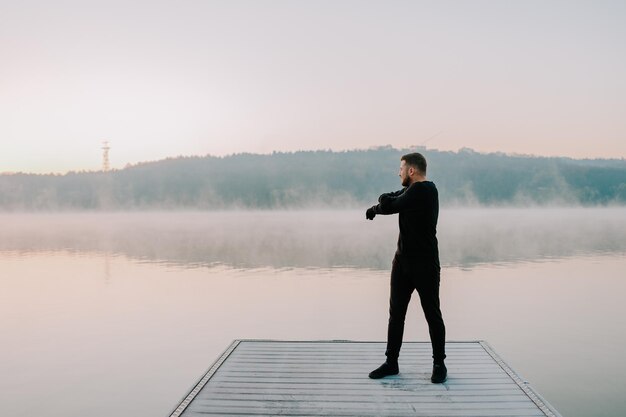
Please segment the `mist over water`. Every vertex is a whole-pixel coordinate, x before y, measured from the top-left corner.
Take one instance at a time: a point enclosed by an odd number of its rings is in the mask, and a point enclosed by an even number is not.
[[[169,263],[187,267],[223,265],[239,268],[269,267],[278,268],[301,267],[337,267],[342,266],[385,270],[389,269],[398,236],[397,215],[376,217],[373,221],[366,221],[364,210],[316,211],[267,211],[60,213],[38,214],[24,213],[0,214],[0,250],[17,254],[44,251],[93,252],[127,256],[134,259]],[[483,263],[530,261],[583,254],[622,253],[626,251],[626,208],[476,208],[466,209],[441,209],[438,228],[441,261],[443,266],[470,266]]]

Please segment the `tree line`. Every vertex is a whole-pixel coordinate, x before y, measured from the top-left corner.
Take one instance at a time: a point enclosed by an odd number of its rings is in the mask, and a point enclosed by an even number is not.
[[[450,152],[422,148],[400,149],[386,146],[364,150],[275,152],[271,154],[242,153],[223,157],[209,156],[180,157],[132,165],[120,170],[85,172],[71,172],[62,175],[17,173],[0,175],[0,210],[124,210],[181,209],[226,209],[341,208],[374,204],[379,194],[401,188],[397,174],[401,155],[416,151],[423,153],[428,161],[428,178],[438,186],[441,205],[609,205],[626,203],[626,161],[622,159],[577,159],[510,155],[499,153],[481,153],[466,149]]]

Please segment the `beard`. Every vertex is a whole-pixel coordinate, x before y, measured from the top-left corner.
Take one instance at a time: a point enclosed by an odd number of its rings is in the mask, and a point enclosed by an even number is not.
[[[406,187],[410,185],[410,177],[407,176],[407,177],[402,178],[401,186]]]

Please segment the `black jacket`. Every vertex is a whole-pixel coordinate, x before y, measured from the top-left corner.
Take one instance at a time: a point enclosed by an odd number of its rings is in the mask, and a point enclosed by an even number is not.
[[[385,215],[399,213],[399,235],[396,256],[406,261],[416,261],[422,263],[434,264],[439,267],[438,241],[436,235],[436,228],[439,209],[437,188],[433,182],[427,181],[415,182],[399,191],[382,194],[379,198],[379,204],[373,207],[374,213]]]

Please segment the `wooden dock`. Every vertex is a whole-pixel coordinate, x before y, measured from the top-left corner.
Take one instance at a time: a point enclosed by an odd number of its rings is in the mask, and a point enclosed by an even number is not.
[[[419,416],[455,417],[512,416],[521,417],[540,416],[561,417],[555,410],[505,363],[485,341],[451,342],[446,343],[448,378],[444,384],[432,384],[429,379],[432,370],[431,345],[426,342],[405,342],[402,347],[399,375],[377,380],[368,379],[368,373],[384,361],[385,342],[235,340],[193,387],[169,417],[234,416]]]

